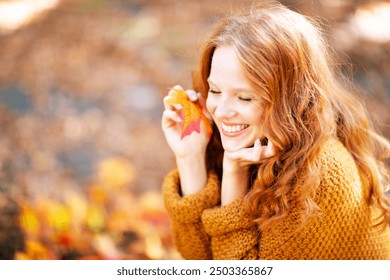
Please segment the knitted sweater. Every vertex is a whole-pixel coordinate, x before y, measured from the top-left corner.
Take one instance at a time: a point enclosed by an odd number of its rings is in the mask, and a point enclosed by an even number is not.
[[[174,169],[165,179],[163,185],[163,192],[166,209],[170,216],[174,241],[179,251],[185,259],[390,259],[390,231],[389,227],[381,231],[381,227],[373,227],[373,221],[377,209],[367,204],[368,190],[362,186],[358,170],[352,156],[338,140],[331,139],[324,146],[320,154],[322,167],[320,184],[316,190],[315,199],[321,210],[320,215],[312,215],[302,224],[298,222],[298,211],[293,205],[287,218],[278,225],[260,233],[256,225],[252,222],[243,206],[243,198],[237,199],[228,205],[220,206],[220,183],[215,173],[210,172],[205,187],[197,193],[184,197],[180,195],[180,181],[178,171]]]

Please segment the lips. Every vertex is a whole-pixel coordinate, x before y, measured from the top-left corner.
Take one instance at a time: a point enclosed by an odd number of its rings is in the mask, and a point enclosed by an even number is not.
[[[249,127],[249,125],[247,124],[234,124],[229,125],[224,123],[221,123],[222,130],[225,132],[230,134],[237,133]]]

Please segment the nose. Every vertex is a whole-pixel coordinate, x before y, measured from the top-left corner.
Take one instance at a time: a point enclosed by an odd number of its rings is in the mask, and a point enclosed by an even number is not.
[[[232,100],[228,98],[221,98],[218,103],[215,110],[215,113],[214,113],[216,117],[226,119],[231,118],[235,116],[236,112],[233,100]]]

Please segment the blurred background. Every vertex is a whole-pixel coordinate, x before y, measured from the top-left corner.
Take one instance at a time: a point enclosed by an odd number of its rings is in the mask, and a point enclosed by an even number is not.
[[[247,6],[258,1],[194,0],[179,1],[169,0],[0,0],[0,259],[181,259],[172,243],[167,215],[164,209],[160,191],[162,181],[166,173],[174,167],[174,159],[164,139],[160,126],[160,118],[163,110],[162,99],[168,88],[176,84],[191,87],[191,72],[195,65],[200,44],[211,29],[212,24],[225,13],[238,7]],[[332,45],[347,62],[347,67],[380,130],[390,139],[390,5],[389,1],[337,0],[297,1],[280,1],[297,11],[316,18],[326,24],[326,32]]]

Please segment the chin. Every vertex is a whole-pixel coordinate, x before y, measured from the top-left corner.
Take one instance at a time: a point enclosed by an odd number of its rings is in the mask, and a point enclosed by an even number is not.
[[[234,152],[241,149],[251,147],[253,144],[246,143],[233,141],[223,141],[222,139],[222,145],[224,150],[230,152]]]

